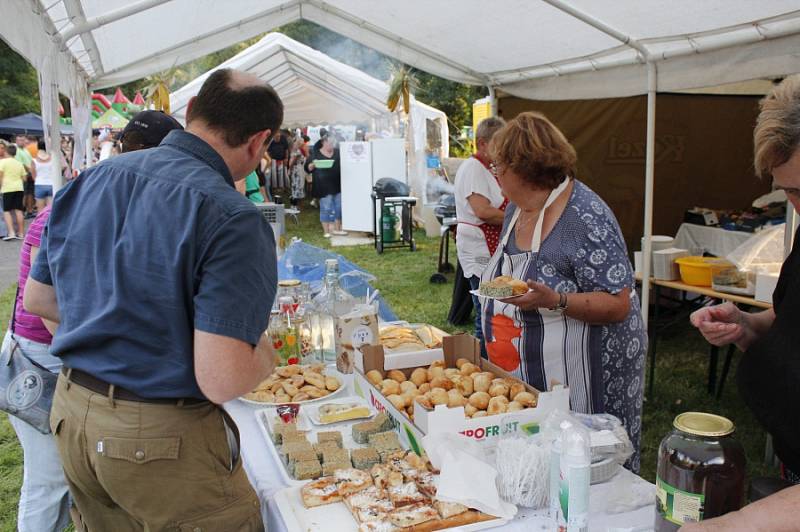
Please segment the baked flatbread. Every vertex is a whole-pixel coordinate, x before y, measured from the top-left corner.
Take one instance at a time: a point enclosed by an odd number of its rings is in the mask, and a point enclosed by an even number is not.
[[[417,486],[422,493],[429,497],[434,498],[437,490],[436,485],[436,475],[429,472],[419,472],[415,480]]]
[[[304,506],[308,508],[319,506],[341,501],[342,498],[337,488],[334,477],[324,477],[313,481],[305,485],[301,489],[301,496]]]
[[[398,486],[393,486],[388,489],[390,499],[395,506],[399,508],[400,507],[420,503],[424,503],[428,502],[428,498],[424,494],[420,492],[415,483],[411,482],[407,482]],[[405,527],[409,525],[401,525]]]
[[[439,501],[434,501],[434,506],[443,519],[447,519],[464,513],[468,511],[468,507],[462,504],[458,503]]]
[[[392,523],[399,527],[409,527],[439,518],[438,512],[433,507],[428,504],[422,503],[407,505],[396,509],[389,514],[389,518]]]
[[[341,496],[345,496],[365,489],[373,484],[371,476],[367,472],[352,468],[348,469],[335,470],[334,476],[337,488]]]

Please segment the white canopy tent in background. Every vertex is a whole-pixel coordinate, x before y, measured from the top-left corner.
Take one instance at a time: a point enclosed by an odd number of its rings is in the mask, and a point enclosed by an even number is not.
[[[489,4],[481,0],[407,0],[393,3],[358,0],[189,0],[6,0],[0,23],[0,36],[38,68],[43,80],[75,99],[78,85],[87,81],[94,89],[124,83],[185,62],[301,18],[310,20],[417,68],[455,81],[483,85],[525,98],[557,99],[623,96],[648,93],[648,111],[645,216],[645,236],[652,231],[655,100],[656,91],[687,89],[764,77],[780,76],[800,71],[800,11],[797,0],[560,0],[498,0]],[[643,313],[646,318],[649,288],[650,254],[645,248]],[[43,110],[42,117],[57,116],[52,110]],[[53,106],[53,98],[42,105]]]
[[[172,94],[170,98],[172,114],[179,120],[185,122],[186,107],[190,98],[196,95],[205,80],[218,68],[231,68],[248,72],[271,84],[281,97],[285,107],[284,125],[292,127],[323,123],[369,123],[373,132],[388,131],[400,137],[401,112],[390,113],[385,105],[389,88],[386,83],[279,33],[271,33],[227,61],[203,74]],[[449,131],[446,114],[421,102],[412,97],[409,123],[413,136],[413,149],[409,156],[411,168],[410,183],[417,194],[422,194],[425,184],[425,166],[426,120],[435,120],[439,127],[442,140],[441,156],[446,156],[449,150]]]

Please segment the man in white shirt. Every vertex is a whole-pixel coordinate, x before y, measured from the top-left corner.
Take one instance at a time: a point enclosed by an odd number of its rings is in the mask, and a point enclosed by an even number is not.
[[[458,225],[456,242],[459,263],[473,290],[478,288],[481,275],[497,245],[504,218],[504,210],[507,202],[496,179],[490,170],[489,144],[493,135],[506,124],[500,117],[490,117],[480,122],[476,132],[476,153],[461,164],[456,174],[455,185],[455,197]],[[481,311],[479,299],[473,294],[472,298],[476,313],[475,324],[475,335],[481,342],[481,354],[486,357],[481,325]]]

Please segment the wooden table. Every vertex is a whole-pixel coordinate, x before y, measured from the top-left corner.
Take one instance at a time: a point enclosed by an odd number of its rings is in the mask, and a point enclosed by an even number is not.
[[[687,284],[680,281],[668,281],[651,278],[650,283],[654,290],[654,298],[653,323],[648,327],[650,360],[648,395],[652,396],[655,373],[655,366],[658,326],[658,322],[660,315],[660,306],[661,290],[665,288],[681,291],[682,295],[680,302],[684,310],[678,313],[677,317],[665,326],[671,325],[681,320],[688,319],[690,313],[702,306],[686,300],[685,294],[697,294],[718,302],[729,301],[737,305],[753,308],[764,309],[772,308],[772,304],[756,300],[751,297],[717,291],[707,286],[696,286]],[[711,345],[710,350],[708,386],[708,392],[712,394],[716,392],[718,398],[722,389],[722,385],[729,370],[735,347],[732,343],[728,350],[719,385],[717,385],[717,370],[719,354],[719,347]],[[641,282],[641,277],[638,273],[636,277],[637,282]]]

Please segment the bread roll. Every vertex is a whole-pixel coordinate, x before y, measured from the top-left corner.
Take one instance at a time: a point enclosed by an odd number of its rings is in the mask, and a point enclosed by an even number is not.
[[[463,406],[467,403],[467,399],[460,393],[457,390],[453,389],[448,391],[448,407],[454,407]]]
[[[301,391],[296,394],[296,395],[292,397],[292,400],[296,402],[309,400],[313,398],[307,393]]]
[[[507,411],[509,412],[513,412],[522,410],[526,407],[524,407],[519,403],[515,401],[513,401],[508,404],[508,408]]]
[[[342,383],[335,377],[331,376],[325,376],[325,389],[332,392],[338,390]]]
[[[321,374],[316,373],[310,372],[303,377],[306,383],[307,383],[318,388],[325,388],[325,377]],[[369,378],[369,375],[366,376]]]
[[[491,380],[486,374],[479,373],[472,376],[473,382],[473,387],[475,392],[488,392],[490,388],[491,384]]]
[[[455,376],[460,374],[458,369],[452,368],[448,368],[444,370],[445,372],[445,376],[450,379],[451,379]]]
[[[454,388],[453,382],[449,379],[445,377],[437,377],[432,379],[430,383],[431,388],[435,389],[439,388],[448,391]]]
[[[506,383],[502,382],[496,382],[491,385],[488,392],[490,396],[494,397],[501,396],[508,396],[509,391],[509,387]]]
[[[452,379],[456,389],[465,397],[469,397],[474,391],[473,380],[471,376],[458,375]]]
[[[437,360],[433,362],[432,362],[429,368],[430,369],[436,368],[440,368],[444,369],[446,366],[446,364],[444,360]]]
[[[487,409],[488,415],[493,415],[507,412],[509,403],[508,399],[504,395],[500,395],[491,398],[488,405]]]
[[[429,393],[430,400],[433,405],[447,405],[449,400],[448,392],[443,389],[439,388],[433,388]]]
[[[414,401],[418,403],[423,407],[429,410],[433,409],[433,404],[427,394],[423,394],[415,397]]]
[[[519,381],[515,381],[510,387],[509,394],[509,398],[513,401],[518,393],[525,392],[526,389],[523,383]]]
[[[520,404],[524,407],[535,407],[537,404],[537,397],[531,393],[526,391],[518,393],[514,398],[514,401]]]
[[[378,386],[383,380],[383,376],[380,371],[376,370],[370,370],[365,376],[369,382],[375,386]]]
[[[471,418],[478,409],[472,405],[468,403],[464,406],[465,410],[465,414],[466,416]]]
[[[291,397],[295,396],[299,391],[297,387],[292,384],[288,381],[284,381],[282,384],[283,389],[286,393],[288,395]]]
[[[470,362],[466,362],[458,369],[462,375],[471,375],[480,372],[480,368],[474,364]]]
[[[406,400],[403,396],[397,395],[390,395],[386,397],[392,404],[396,408],[401,411],[402,411],[407,407]]]
[[[469,363],[469,360],[465,358],[458,358],[456,362],[456,368],[458,368],[460,370],[462,366],[466,363]]]
[[[387,396],[389,395],[400,394],[401,392],[400,386],[398,382],[392,379],[384,379],[380,389],[383,395]]]
[[[482,391],[478,391],[469,396],[469,403],[479,410],[484,410],[488,407],[491,396],[487,393]]]
[[[428,380],[428,373],[426,369],[422,368],[416,368],[411,374],[410,381],[414,383],[418,387],[427,382]]]
[[[433,367],[428,370],[428,381],[431,381],[436,378],[446,378],[445,376],[444,369],[440,367]]]
[[[417,386],[411,381],[405,381],[400,383],[400,388],[403,394],[411,390],[417,390]]]
[[[397,381],[399,384],[407,380],[404,373],[401,371],[396,369],[392,369],[387,374],[387,378]]]
[[[488,415],[486,411],[482,410],[480,410],[476,412],[471,416],[474,420],[474,418],[485,417]]]

